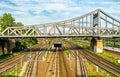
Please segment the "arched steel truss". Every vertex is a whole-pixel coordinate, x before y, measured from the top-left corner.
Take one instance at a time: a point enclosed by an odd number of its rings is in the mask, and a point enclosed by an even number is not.
[[[0,32],[0,36],[1,38],[5,38],[8,37],[6,38],[22,37],[20,38],[25,37],[76,37],[80,36],[85,37],[83,36],[88,37],[120,37],[120,21],[119,21],[116,19],[112,17],[100,9],[98,9],[96,10],[91,12],[82,16],[81,16],[67,20],[58,22],[43,24],[27,26],[17,27],[9,27],[4,30],[5,31]]]

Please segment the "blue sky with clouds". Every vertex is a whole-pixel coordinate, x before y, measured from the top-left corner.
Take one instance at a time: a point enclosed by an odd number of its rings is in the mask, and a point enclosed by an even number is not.
[[[16,20],[17,21],[19,21],[26,25],[38,24],[45,23],[54,22],[68,19],[83,15],[84,14],[85,14],[98,8],[99,8],[110,14],[110,15],[116,17],[114,18],[120,19],[120,0],[0,0],[0,16],[2,16],[4,12],[9,13],[11,13]]]

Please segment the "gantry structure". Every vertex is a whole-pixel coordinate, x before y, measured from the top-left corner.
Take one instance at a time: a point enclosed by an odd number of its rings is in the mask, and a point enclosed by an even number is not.
[[[28,38],[26,37],[31,38],[35,38],[39,37],[37,38],[54,37],[120,37],[120,21],[107,14],[107,13],[100,9],[97,9],[93,11],[81,16],[67,20],[62,21],[58,22],[42,24],[26,26],[16,27],[9,27],[4,30],[1,32],[0,33],[0,38],[25,38],[23,37]]]

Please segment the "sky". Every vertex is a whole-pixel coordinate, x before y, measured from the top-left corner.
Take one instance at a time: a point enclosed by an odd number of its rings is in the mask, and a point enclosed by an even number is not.
[[[120,0],[0,0],[0,16],[1,16],[5,13],[11,13],[14,18],[15,18],[16,22],[21,22],[25,25],[31,25],[47,23],[61,21],[77,17],[78,16],[80,16],[92,11],[99,8],[101,9],[112,16],[120,20]]]

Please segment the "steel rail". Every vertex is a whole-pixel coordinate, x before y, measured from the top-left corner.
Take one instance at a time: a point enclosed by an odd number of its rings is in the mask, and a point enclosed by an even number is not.
[[[88,51],[88,52],[85,51],[81,53],[86,57],[86,58],[94,63],[100,67],[112,73],[117,76],[120,76],[120,66],[119,66],[115,64],[100,57],[96,55],[95,54]]]
[[[75,50],[70,52],[76,57],[76,61],[77,61],[78,58],[78,60],[80,65],[80,72],[81,72],[81,75],[82,77],[88,77],[87,70],[85,66],[82,55],[79,53],[79,50],[78,53]],[[68,43],[69,46],[73,48],[78,48],[79,47],[69,42],[65,42]],[[76,66],[77,66],[77,62],[76,62]],[[77,72],[76,72],[76,76],[77,76]],[[77,68],[77,67],[76,67]],[[76,69],[77,70],[77,69]]]
[[[2,74],[9,70],[12,69],[13,67],[15,67],[16,64],[20,64],[21,63],[21,59],[22,59],[22,62],[26,60],[27,57],[26,54],[21,57],[20,57],[21,55],[19,57],[12,60],[9,60],[7,63],[5,63],[6,61],[1,64],[4,64],[0,66],[0,74]],[[28,55],[28,54],[27,54]],[[5,63],[5,64],[4,63]]]

